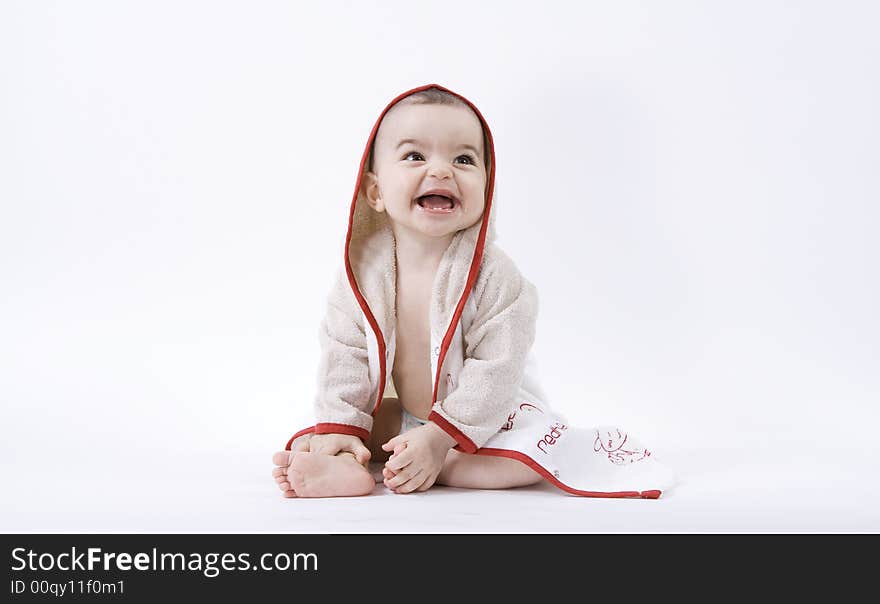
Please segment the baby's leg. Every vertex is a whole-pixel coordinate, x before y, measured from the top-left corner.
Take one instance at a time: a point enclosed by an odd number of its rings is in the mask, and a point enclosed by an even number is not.
[[[504,489],[532,485],[541,481],[542,477],[524,464],[516,460],[501,457],[465,454],[454,450],[450,450],[435,484],[464,488],[483,489]],[[387,468],[383,468],[383,476],[388,479],[395,477],[395,473]]]
[[[541,481],[542,477],[523,463],[513,459],[491,456],[465,454],[454,450],[450,450],[435,484],[464,488],[487,489],[501,489],[532,485]],[[400,429],[400,420],[398,419],[393,431],[388,434],[384,442],[397,435]],[[392,479],[396,473],[387,468],[383,468],[382,472],[385,479]],[[397,405],[396,417],[400,417],[400,403],[395,399],[384,399]],[[372,459],[377,460],[377,455],[374,451]]]
[[[370,436],[369,442],[364,444],[370,449],[372,462],[384,463],[389,459],[390,452],[382,450],[381,446],[400,433],[401,423],[402,406],[397,398],[383,398],[383,402],[374,418],[373,429]]]
[[[508,458],[492,456],[467,454],[450,449],[436,483],[453,487],[483,489],[501,489],[532,485],[541,481],[542,477],[522,462]]]

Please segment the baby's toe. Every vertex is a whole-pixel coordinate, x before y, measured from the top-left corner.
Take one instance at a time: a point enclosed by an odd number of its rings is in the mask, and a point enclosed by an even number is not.
[[[286,467],[290,464],[291,458],[291,451],[280,451],[273,454],[272,461],[274,465],[279,466]]]
[[[288,479],[290,484],[290,488],[296,491],[302,491],[305,487],[306,480],[304,472],[293,470],[288,473]]]

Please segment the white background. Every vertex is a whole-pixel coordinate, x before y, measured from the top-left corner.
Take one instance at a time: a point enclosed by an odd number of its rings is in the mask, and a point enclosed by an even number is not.
[[[3,475],[3,531],[274,530],[604,530],[877,530],[880,295],[877,264],[880,75],[879,8],[871,2],[506,2],[4,2],[0,8],[0,465]],[[318,360],[317,332],[333,273],[341,261],[347,216],[363,147],[379,111],[398,93],[429,82],[449,87],[474,102],[489,122],[496,140],[498,242],[541,294],[536,353],[550,402],[577,424],[617,423],[628,428],[683,476],[682,486],[655,502],[589,502],[544,489],[485,494],[439,489],[407,499],[386,496],[328,502],[281,500],[270,477],[270,455],[309,420]],[[455,510],[456,501],[499,507],[530,496],[537,503],[530,525],[485,524],[462,512],[419,525],[426,505]],[[581,519],[566,525],[560,505]]]

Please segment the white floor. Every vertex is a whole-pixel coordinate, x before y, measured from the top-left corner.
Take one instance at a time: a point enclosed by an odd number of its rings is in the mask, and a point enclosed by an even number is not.
[[[121,451],[117,456],[68,457],[63,450],[44,449],[27,452],[20,449],[4,458],[2,469],[4,497],[0,501],[0,532],[308,532],[312,533],[579,532],[880,532],[880,483],[876,456],[835,450],[794,453],[783,456],[727,451],[667,451],[662,459],[680,475],[680,484],[657,500],[580,498],[568,495],[549,485],[506,491],[475,491],[438,487],[421,494],[393,495],[378,484],[373,497],[313,500],[282,499],[271,479],[270,449],[196,453]]]

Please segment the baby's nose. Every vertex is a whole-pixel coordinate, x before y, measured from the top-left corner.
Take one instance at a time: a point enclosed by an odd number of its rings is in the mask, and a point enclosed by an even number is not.
[[[429,167],[428,171],[430,175],[439,178],[444,178],[448,177],[451,173],[449,166],[444,162],[433,162]]]

